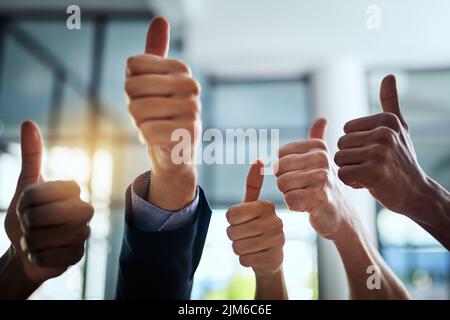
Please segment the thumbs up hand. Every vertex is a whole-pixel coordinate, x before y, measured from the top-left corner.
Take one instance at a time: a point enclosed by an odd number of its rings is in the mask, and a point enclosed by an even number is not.
[[[310,223],[318,234],[328,239],[335,240],[344,224],[349,222],[351,211],[341,190],[341,184],[331,165],[331,162],[327,147],[323,139],[326,127],[326,119],[320,118],[314,122],[310,130],[310,139],[292,142],[280,148],[276,175],[278,188],[283,194],[287,205],[290,210],[310,213]]]
[[[38,127],[33,122],[27,121],[22,124],[21,133],[22,167],[15,194],[8,209],[5,221],[5,228],[12,245],[11,250],[15,258],[19,259],[23,274],[27,280],[37,285],[64,272],[67,268],[80,260],[84,253],[84,243],[89,235],[89,228],[87,224],[93,213],[93,207],[79,199],[80,190],[77,184],[71,181],[62,181],[44,182],[41,176],[41,164],[43,143]]]
[[[417,205],[413,199],[419,199],[420,191],[426,189],[426,176],[418,164],[415,151],[408,130],[408,126],[401,113],[398,98],[395,79],[394,75],[387,75],[381,83],[380,96],[383,112],[378,114],[349,121],[344,127],[345,135],[340,138],[338,142],[339,151],[335,155],[334,161],[340,168],[338,172],[339,178],[346,184],[354,188],[367,188],[372,195],[390,210],[406,214],[412,212]]]
[[[227,219],[230,225],[227,230],[228,236],[233,243],[232,246],[234,251],[239,257],[240,263],[246,267],[252,267],[257,277],[271,276],[280,271],[283,259],[283,247],[285,240],[283,230],[283,225],[281,219],[276,216],[274,204],[268,201],[258,200],[264,177],[261,173],[262,162],[257,161],[250,168],[247,178],[245,198],[242,204],[235,205],[229,208],[226,214]]]
[[[149,26],[144,54],[133,56],[128,59],[125,89],[129,99],[129,111],[141,136],[147,146],[152,172],[149,200],[154,204],[166,210],[175,211],[183,207],[192,200],[195,195],[196,177],[194,160],[200,116],[200,84],[192,78],[189,66],[180,61],[166,58],[169,49],[170,27],[168,21],[162,17],[156,17]],[[172,159],[172,149],[179,141],[171,141],[172,133],[178,129],[182,129],[190,135],[188,143],[190,150],[183,149],[183,155],[176,159]],[[169,194],[176,195],[173,199]]]

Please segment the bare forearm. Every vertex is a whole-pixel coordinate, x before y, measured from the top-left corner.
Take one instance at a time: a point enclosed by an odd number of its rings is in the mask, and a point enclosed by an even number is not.
[[[287,300],[288,296],[283,273],[282,268],[279,271],[273,274],[269,275],[256,275],[256,283],[255,300]]]
[[[413,205],[411,209],[405,214],[420,225],[433,236],[448,250],[450,250],[450,233],[448,232],[450,228],[450,193],[448,192],[441,186],[428,177],[426,185],[421,191],[420,195],[416,196],[416,201],[412,201]]]
[[[354,221],[342,230],[340,237],[334,241],[339,252],[345,268],[348,280],[351,299],[409,299],[409,295],[401,282],[386,264],[378,252],[370,242],[365,237],[358,221]]]
[[[151,177],[151,181],[148,200],[155,205],[167,211],[176,211],[184,207],[194,199],[196,191],[196,174],[194,170],[183,174],[174,175],[170,175],[159,173],[157,174],[152,172]]]
[[[11,246],[5,254],[0,259],[0,300],[10,299],[11,300],[19,300],[28,298],[40,285],[31,281],[26,276],[23,270],[21,262],[15,253],[14,248]]]

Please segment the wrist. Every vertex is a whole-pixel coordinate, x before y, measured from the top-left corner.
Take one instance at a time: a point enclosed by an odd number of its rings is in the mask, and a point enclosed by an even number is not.
[[[288,296],[284,278],[282,266],[281,265],[278,269],[270,271],[262,272],[255,272],[256,283],[255,300],[275,300],[288,299]]]
[[[333,239],[333,241],[338,249],[342,246],[348,247],[349,243],[357,241],[360,238],[361,234],[360,230],[361,226],[359,221],[356,217],[352,217],[344,220],[341,224],[339,230]]]
[[[0,297],[3,299],[27,299],[42,283],[33,280],[29,278],[24,269],[23,262],[17,253],[15,248],[12,244],[1,258],[2,262],[0,264],[0,287],[10,289],[6,292],[0,292]]]
[[[154,172],[152,169],[150,188],[148,196],[148,201],[165,210],[172,211],[176,211],[186,206],[194,199],[196,194],[197,180],[196,172],[193,168],[192,170],[185,170],[182,172],[174,173],[170,173],[158,171]]]
[[[416,193],[412,198],[413,201],[410,201],[410,205],[402,213],[417,222],[431,226],[438,226],[443,223],[446,224],[450,222],[450,195],[448,192],[432,179],[426,176],[423,183],[419,184],[417,188]],[[434,214],[430,214],[431,211]]]
[[[276,269],[253,269],[255,276],[257,280],[266,281],[271,281],[276,278],[280,278],[278,277],[283,274],[282,270],[282,266],[280,266]]]

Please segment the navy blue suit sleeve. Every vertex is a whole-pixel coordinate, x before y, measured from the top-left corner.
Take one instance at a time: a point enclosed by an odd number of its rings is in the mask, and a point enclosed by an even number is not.
[[[211,210],[201,187],[199,190],[200,196],[195,219],[192,223],[174,230],[159,232],[147,232],[138,230],[133,224],[132,206],[130,188],[126,193],[125,229],[120,257],[116,299],[189,299],[191,292],[194,274],[199,263],[203,249],[211,215]]]

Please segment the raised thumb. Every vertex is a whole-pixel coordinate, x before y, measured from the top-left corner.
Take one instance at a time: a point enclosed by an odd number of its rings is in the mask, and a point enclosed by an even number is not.
[[[28,185],[40,182],[43,147],[43,143],[39,128],[36,123],[29,121],[22,122],[21,131],[21,151],[22,165],[17,188],[22,189]]]
[[[166,18],[159,16],[152,20],[149,26],[146,39],[145,53],[150,54],[157,55],[161,57],[166,58],[168,54],[169,49],[170,35],[170,25]]]
[[[319,118],[315,120],[315,121],[311,126],[309,132],[309,137],[313,139],[322,139],[323,141],[325,134],[326,130],[327,120],[324,118]]]
[[[380,99],[382,106],[383,111],[392,113],[396,115],[399,119],[404,127],[407,128],[407,124],[401,113],[398,96],[396,84],[396,79],[394,75],[390,74],[385,77],[382,81],[380,89]]]
[[[262,171],[264,164],[261,160],[256,160],[252,165],[249,170],[246,181],[246,186],[245,193],[244,202],[249,202],[258,200],[263,183],[264,179],[264,174],[263,176]]]

